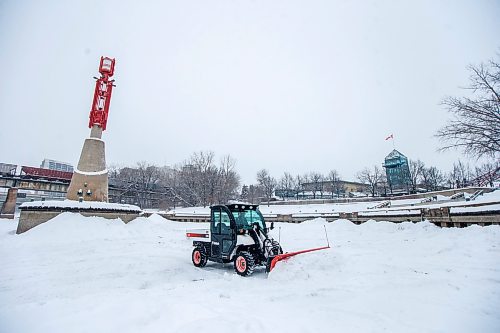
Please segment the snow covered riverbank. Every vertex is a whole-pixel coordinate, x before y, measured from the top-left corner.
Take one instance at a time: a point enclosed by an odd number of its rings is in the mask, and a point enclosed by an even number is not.
[[[250,279],[237,276],[230,265],[223,267],[210,262],[204,269],[195,268],[190,261],[191,244],[184,236],[185,230],[201,224],[169,222],[156,215],[149,218],[140,218],[126,225],[121,222],[66,213],[21,235],[14,234],[17,224],[11,220],[0,220],[0,332],[202,332],[422,332],[500,332],[500,226],[440,229],[429,223],[402,223],[368,222],[358,226],[342,219],[327,225],[332,249],[295,257],[285,262],[280,262],[269,276],[258,270]],[[323,220],[318,219],[300,224],[276,224],[281,230],[281,241],[286,252],[324,244]],[[277,239],[277,227],[273,232]]]
[[[264,216],[270,216],[278,214],[291,214],[295,216],[304,215],[310,216],[316,214],[330,214],[342,212],[346,213],[357,212],[363,212],[367,214],[376,214],[380,215],[381,212],[388,212],[391,214],[396,211],[412,210],[425,208],[428,209],[434,209],[444,207],[458,207],[453,209],[462,210],[466,212],[470,210],[472,206],[481,206],[470,211],[483,211],[498,210],[498,205],[500,202],[500,189],[477,197],[474,201],[457,200],[453,200],[449,197],[442,196],[438,196],[438,201],[433,201],[423,202],[423,199],[406,199],[384,200],[367,202],[357,201],[342,203],[312,204],[305,204],[295,205],[286,203],[269,205],[263,204],[258,207]],[[188,207],[172,209],[166,213],[178,216],[209,216],[211,208],[207,207]],[[388,207],[384,206],[375,209],[377,205],[385,202],[389,203]]]

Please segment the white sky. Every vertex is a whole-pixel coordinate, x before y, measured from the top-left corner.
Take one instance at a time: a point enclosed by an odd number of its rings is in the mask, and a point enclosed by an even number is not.
[[[500,1],[142,1],[0,1],[0,162],[38,166],[45,157],[77,164],[83,140],[89,135],[88,118],[100,55],[116,57],[115,77],[117,85],[113,93],[107,130],[104,134],[108,164],[133,165],[139,160],[162,165],[173,165],[187,158],[193,151],[212,150],[219,156],[230,154],[237,159],[237,168],[244,183],[254,182],[256,171],[265,167],[278,178],[285,170],[295,174],[310,171],[326,172],[335,167],[345,179],[355,180],[355,174],[365,166],[380,165],[393,146],[385,137],[394,132],[397,149],[409,157],[446,170],[461,156],[459,152],[437,153],[438,141],[432,136],[449,116],[439,103],[445,95],[461,95],[468,78],[467,65],[491,59],[500,49]]]

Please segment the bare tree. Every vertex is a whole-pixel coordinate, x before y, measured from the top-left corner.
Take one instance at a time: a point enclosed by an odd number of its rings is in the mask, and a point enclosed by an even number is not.
[[[214,197],[215,187],[217,184],[217,179],[218,173],[214,163],[215,154],[211,151],[207,152],[202,151],[192,154],[188,163],[194,167],[192,171],[194,171],[193,175],[195,180],[195,184],[193,184],[197,192],[203,206],[206,206],[214,202]]]
[[[368,184],[372,197],[374,197],[377,192],[377,189],[382,176],[382,172],[380,168],[376,165],[371,169],[367,168],[366,168],[357,174],[357,177],[359,181],[365,184]]]
[[[247,200],[251,203],[259,203],[259,197],[260,199],[263,195],[264,197],[264,192],[263,188],[258,185],[249,185],[248,188],[248,193]]]
[[[316,193],[319,192],[322,196],[323,188],[323,175],[318,172],[311,172],[309,175],[309,179],[311,183],[311,187],[310,188],[313,193],[313,199],[316,199]]]
[[[425,165],[421,160],[409,160],[409,164],[410,178],[412,190],[415,193],[419,182],[421,180],[423,169],[424,171]]]
[[[444,182],[445,184],[445,179],[446,179],[444,175],[440,170],[435,167],[431,167],[427,168],[424,168],[423,171],[422,176],[423,184],[427,190],[429,190],[433,191],[442,189]]]
[[[261,169],[257,174],[257,181],[259,185],[264,191],[265,196],[268,202],[270,201],[271,197],[272,197],[277,184],[277,182],[269,173],[266,169]]]
[[[473,183],[472,185],[483,186],[488,185],[492,187],[494,181],[500,178],[500,161],[496,161],[484,162],[481,166],[475,168],[475,173]]]
[[[157,205],[161,203],[164,207],[169,204],[174,206],[178,203],[184,206],[207,205],[217,203],[226,203],[229,199],[238,197],[237,191],[240,179],[235,169],[236,161],[229,155],[223,156],[218,167],[214,163],[215,157],[214,153],[201,151],[193,154],[185,161],[174,167],[159,167],[143,162],[139,162],[136,167],[127,167],[123,168],[113,167],[111,180],[117,188],[122,189],[121,195],[113,199],[121,201],[122,197],[144,207],[149,207],[154,200]]]
[[[338,197],[339,197],[341,193],[345,192],[345,187],[342,183],[340,179],[339,173],[334,169],[332,169],[328,174],[326,178],[330,183],[331,187],[330,186],[331,192],[331,197],[333,198],[335,194],[337,198]]]
[[[183,206],[190,206],[194,204],[185,199],[185,193],[181,190],[183,190],[183,182],[181,178],[181,173],[178,169],[165,166],[160,169],[161,181],[168,189],[168,196],[170,203],[173,207],[175,209],[177,203]]]
[[[154,195],[157,188],[161,186],[161,174],[158,167],[145,162],[139,162],[136,167],[126,167],[119,169],[118,168],[114,169],[110,177],[117,186],[123,188],[120,194],[116,199],[121,202],[126,197],[134,199],[134,204],[136,204],[143,208],[150,208],[152,204],[152,198]]]
[[[117,165],[116,164],[112,164],[107,166],[108,173],[108,177],[111,178],[118,178],[120,171],[121,168]]]
[[[295,185],[295,179],[290,173],[286,172],[285,171],[279,182],[279,186],[283,193],[283,197],[286,198],[292,197],[296,194],[294,193]]]
[[[478,66],[468,66],[471,73],[469,89],[472,91],[472,97],[464,97],[460,98],[452,97],[447,97],[443,102],[453,117],[448,123],[435,134],[445,144],[440,148],[443,150],[454,148],[462,149],[468,155],[480,158],[483,154],[494,158],[500,156],[500,62],[491,60],[486,64],[482,64]]]
[[[386,174],[382,171],[381,174],[380,179],[378,183],[378,187],[382,189],[380,194],[384,196],[387,196],[388,190],[390,189],[388,181]]]
[[[175,178],[178,182],[177,186],[178,192],[189,204],[191,206],[195,206],[201,204],[203,200],[200,194],[199,187],[199,174],[197,168],[192,164],[188,161],[185,161],[176,167],[177,173],[177,177]]]
[[[160,176],[159,170],[157,166],[153,165],[150,164],[144,161],[137,164],[137,168],[140,179],[139,181],[144,188],[150,188],[154,186],[154,184],[158,183]]]
[[[219,203],[227,203],[228,200],[236,197],[236,191],[239,186],[240,178],[235,169],[236,164],[236,160],[229,155],[227,155],[222,157],[219,170],[219,184],[217,196]]]
[[[296,197],[297,200],[299,200],[299,196],[300,194],[303,190],[303,186],[304,180],[302,176],[298,175],[295,177],[295,181],[294,186],[295,184],[294,190]]]
[[[470,181],[472,177],[472,172],[469,165],[464,163],[460,160],[459,160],[453,164],[453,168],[449,175],[449,183],[453,186],[449,186],[459,188],[468,186]]]
[[[236,161],[229,155],[222,157],[219,168],[214,164],[215,156],[214,152],[205,152],[201,151],[191,155],[190,158],[177,167],[177,177],[174,178],[178,183],[175,188],[178,190],[175,192],[192,205],[201,205],[205,206],[216,203],[224,203],[231,198],[235,198],[237,195],[236,191],[239,186],[239,176],[235,170]]]

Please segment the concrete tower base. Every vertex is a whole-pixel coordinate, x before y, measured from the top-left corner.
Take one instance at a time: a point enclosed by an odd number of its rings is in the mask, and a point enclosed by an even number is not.
[[[7,196],[4,203],[3,204],[0,213],[0,218],[6,218],[13,219],[14,217],[16,206],[17,197],[18,189],[16,188],[10,188],[9,187]]]
[[[97,201],[108,202],[108,172],[106,168],[105,155],[105,143],[101,140],[102,130],[99,126],[94,125],[91,130],[90,138],[86,139],[83,146],[77,169],[75,169],[66,196],[70,200]]]

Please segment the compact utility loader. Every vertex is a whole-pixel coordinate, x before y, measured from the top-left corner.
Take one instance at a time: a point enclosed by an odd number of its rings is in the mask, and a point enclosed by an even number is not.
[[[204,267],[209,260],[214,262],[223,263],[233,262],[236,273],[243,276],[247,276],[252,274],[256,266],[265,266],[269,273],[279,261],[298,254],[329,248],[329,246],[289,253],[284,253],[279,243],[267,235],[274,227],[274,222],[268,228],[261,213],[258,209],[258,205],[246,203],[232,203],[227,205],[216,205],[211,207],[210,230],[200,229],[188,230],[186,236],[193,241],[192,262],[197,267]]]

